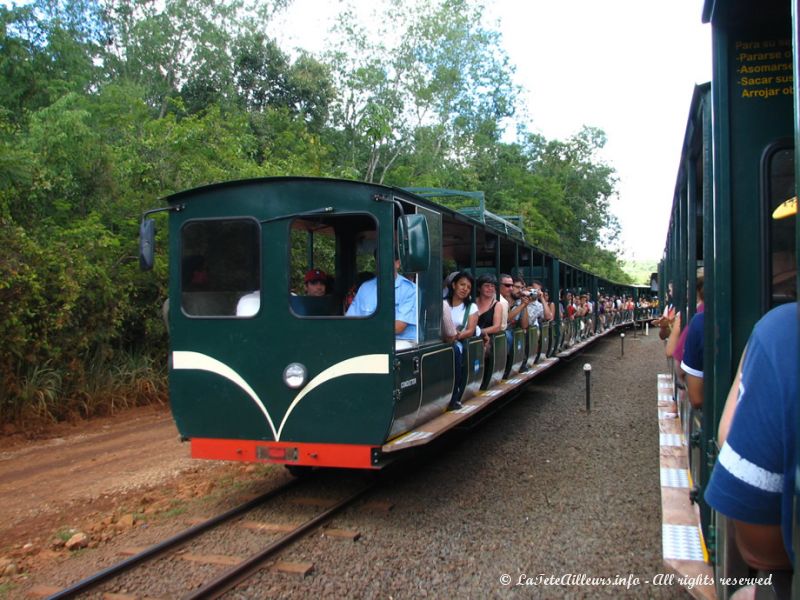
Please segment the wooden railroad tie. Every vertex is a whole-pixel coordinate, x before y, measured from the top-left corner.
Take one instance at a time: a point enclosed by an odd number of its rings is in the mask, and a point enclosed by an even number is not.
[[[363,504],[361,508],[371,511],[387,513],[393,510],[394,504],[388,501],[371,501]]]
[[[329,508],[335,505],[337,502],[336,500],[308,497],[299,497],[290,501],[290,503],[295,505],[322,508]]]
[[[255,531],[263,531],[275,533],[287,533],[293,531],[298,527],[294,524],[283,524],[252,521],[241,521],[241,526],[247,529]]]
[[[360,532],[355,531],[351,530],[329,528],[322,530],[322,536],[337,539],[349,540],[354,542],[358,540],[361,536]]]
[[[304,577],[311,573],[314,568],[313,563],[307,562],[299,562],[279,561],[272,565],[271,569],[274,571],[300,575]]]
[[[226,566],[234,566],[243,562],[244,558],[233,556],[209,554],[205,555],[189,553],[186,553],[179,556],[184,560],[205,564],[210,564]]]

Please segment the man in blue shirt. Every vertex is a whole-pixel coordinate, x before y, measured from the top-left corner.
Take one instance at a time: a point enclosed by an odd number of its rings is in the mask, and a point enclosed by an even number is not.
[[[792,543],[792,505],[794,494],[796,459],[795,453],[798,392],[798,304],[792,303],[780,306],[770,311],[757,323],[749,340],[728,403],[735,402],[735,408],[726,407],[720,425],[720,443],[724,441],[704,497],[708,504],[733,520],[738,546],[746,562],[755,568],[767,570],[791,569],[794,558]],[[729,431],[727,427],[728,418],[732,418]]]
[[[416,285],[406,278],[397,273],[400,263],[399,259],[394,261],[395,305],[395,324],[394,329],[396,339],[417,342],[417,314]],[[374,313],[377,307],[377,285],[378,279],[374,278],[364,283],[360,286],[351,306],[347,310],[346,317],[368,316]]]

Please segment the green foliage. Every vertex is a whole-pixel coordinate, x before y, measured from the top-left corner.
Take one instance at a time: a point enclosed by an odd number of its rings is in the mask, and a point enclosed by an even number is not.
[[[0,340],[0,422],[59,419],[75,414],[89,415],[165,398],[166,335],[160,311],[167,290],[166,232],[159,226],[155,271],[139,273],[135,238],[139,216],[167,194],[217,181],[271,175],[335,176],[393,184],[484,190],[490,211],[523,216],[529,242],[621,283],[627,279],[613,250],[619,228],[608,207],[616,186],[614,170],[598,158],[606,140],[601,130],[586,128],[566,140],[549,140],[522,130],[513,141],[504,136],[505,122],[516,113],[518,92],[497,32],[487,27],[479,0],[426,0],[377,3],[377,27],[366,27],[363,15],[345,9],[336,27],[336,48],[320,58],[303,51],[291,55],[265,34],[271,16],[290,0],[216,2],[212,0],[37,0],[25,6],[0,7]],[[304,237],[293,239],[293,281],[299,288],[308,259]],[[330,269],[333,245],[317,238],[312,263]]]
[[[654,260],[650,261],[644,260],[630,260],[628,261],[624,261],[623,267],[626,273],[630,276],[632,281],[637,284],[650,285],[650,277],[652,273],[657,272],[658,268],[658,263]]]

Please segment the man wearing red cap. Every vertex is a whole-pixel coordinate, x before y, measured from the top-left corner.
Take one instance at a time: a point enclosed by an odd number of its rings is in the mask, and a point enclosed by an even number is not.
[[[314,296],[318,297],[325,296],[327,292],[326,286],[327,278],[327,274],[320,269],[312,269],[306,272],[304,280],[306,293],[307,296]]]

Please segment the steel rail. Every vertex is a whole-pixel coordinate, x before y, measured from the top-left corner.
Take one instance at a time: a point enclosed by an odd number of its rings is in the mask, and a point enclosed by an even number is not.
[[[218,598],[260,569],[268,558],[303,535],[314,529],[371,490],[378,484],[370,483],[353,494],[311,519],[271,543],[266,547],[195,591],[183,597],[183,600],[194,600]]]
[[[269,499],[282,493],[294,486],[301,480],[294,479],[220,515],[189,528],[164,541],[154,545],[141,552],[105,569],[66,588],[50,596],[47,600],[61,600],[73,598],[77,595],[97,586],[108,579],[119,575],[129,570],[143,562],[157,557],[203,533],[251,510]]]

